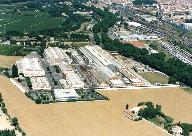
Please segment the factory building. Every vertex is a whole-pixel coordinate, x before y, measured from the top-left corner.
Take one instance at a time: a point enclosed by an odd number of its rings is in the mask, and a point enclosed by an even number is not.
[[[19,61],[16,62],[16,65],[18,69],[18,74],[24,74],[25,77],[29,77],[44,76],[45,74],[45,70],[44,70],[40,60],[38,57],[38,55],[34,52],[32,52],[32,53],[25,57]]]
[[[74,72],[66,74],[66,79],[68,83],[72,88],[77,89],[84,88],[84,84],[81,80],[80,77],[75,73]]]
[[[71,50],[71,54],[75,62],[81,65],[85,65],[85,63],[83,59],[78,53],[76,50],[72,49]]]
[[[78,95],[74,89],[70,88],[71,89],[54,89],[55,100],[56,99],[58,101],[74,100],[76,100],[78,99]]]
[[[50,92],[51,88],[51,87],[46,77],[31,77],[30,79],[32,86],[33,91],[42,90],[49,90]]]
[[[109,81],[113,84],[114,87],[123,87],[124,85],[123,81],[121,79],[117,78],[114,78]]]
[[[60,68],[62,73],[64,74],[73,73],[74,71],[72,67],[64,62],[62,62],[59,64],[59,68]]]
[[[71,64],[72,63],[72,59],[70,58],[69,57],[63,49],[56,47],[47,47],[49,48],[45,49],[44,54],[46,59],[49,63],[51,65],[59,65],[59,63],[64,62]]]
[[[71,88],[71,87],[67,81],[68,80],[62,79],[59,80],[59,81],[62,87],[62,88],[67,89]]]
[[[86,57],[89,62],[89,64],[93,65],[93,67],[97,69],[97,70],[101,72],[110,79],[116,76],[116,75],[113,71],[108,68],[108,65],[112,63],[101,54],[92,46],[88,46],[90,45],[83,47],[82,47],[79,49],[84,56]]]
[[[136,78],[130,78],[131,84],[134,86],[143,86],[144,84],[140,79],[135,77]]]

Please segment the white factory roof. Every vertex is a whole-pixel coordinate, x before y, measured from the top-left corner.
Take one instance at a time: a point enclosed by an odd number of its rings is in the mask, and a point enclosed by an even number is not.
[[[138,78],[130,78],[130,81],[134,83],[138,83],[143,82]]]
[[[83,58],[79,55],[77,51],[73,49],[70,50],[72,55],[76,61],[80,64],[85,64]]]
[[[66,80],[68,81],[69,85],[70,85],[74,88],[83,88],[84,87],[84,83],[82,82],[80,78],[76,73],[73,72],[71,73],[66,74]]]
[[[122,81],[122,79],[121,81],[118,77],[118,79],[112,79],[110,80],[113,85],[116,86],[124,86],[124,83]]]
[[[64,89],[67,89],[71,88],[71,87],[67,81],[67,80],[64,79],[60,79],[59,81],[61,85],[62,85]]]
[[[33,90],[51,90],[51,87],[46,77],[31,77],[30,79],[31,81]]]
[[[140,27],[142,25],[140,23],[134,22],[127,22],[127,24],[131,26]]]
[[[70,63],[71,63],[72,60],[70,59],[68,55],[67,55],[63,49],[56,47],[47,47],[49,48],[45,49],[45,55],[48,60],[62,61],[66,61]]]
[[[111,64],[111,62],[100,53],[96,50],[94,46],[88,46],[90,45],[84,47],[91,52],[102,64],[106,66],[107,65]]]
[[[78,97],[78,95],[74,89],[70,88],[71,89],[54,89],[54,93],[56,100],[62,100],[60,101],[64,100],[73,99],[77,99]]]
[[[89,61],[91,63],[95,66],[96,69],[97,67],[97,70],[103,72],[108,78],[112,78],[116,76],[114,72],[107,67],[109,64],[113,64],[109,59],[102,54],[98,50],[96,46],[84,46],[86,47],[81,47],[80,50],[86,57]]]
[[[36,76],[44,76],[45,74],[45,70],[44,70],[39,57],[36,52],[34,52],[30,53],[30,54],[26,56],[22,59],[21,60],[16,62],[17,67],[18,69],[18,73],[23,73],[25,77],[26,75],[27,77]]]
[[[19,68],[23,70],[32,71],[36,71],[41,70],[43,69],[40,61],[39,57],[36,52],[34,52],[30,53],[30,54],[26,56],[22,59],[21,60],[16,62],[18,67]]]
[[[44,69],[42,68],[40,63],[38,59],[39,58],[30,58],[32,59],[27,58],[23,58],[21,61],[23,69],[23,70],[32,71],[36,71]]]
[[[64,73],[65,74],[70,72],[74,72],[73,68],[71,67],[72,66],[64,62],[61,62],[59,65],[60,70],[61,68],[62,73]]]

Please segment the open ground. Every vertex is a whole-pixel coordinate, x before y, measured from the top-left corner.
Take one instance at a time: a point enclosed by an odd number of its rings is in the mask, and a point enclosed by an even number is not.
[[[135,106],[138,102],[143,101],[151,101],[158,104],[162,105],[164,113],[168,115],[173,117],[176,121],[187,122],[192,123],[192,100],[191,102],[192,96],[178,88],[149,89],[139,90],[117,91],[101,91],[101,93],[109,97],[110,101],[83,102],[69,103],[61,103],[46,105],[37,105],[29,99],[14,86],[9,82],[9,80],[2,76],[0,76],[0,92],[2,93],[8,112],[12,117],[16,116],[19,120],[20,125],[29,136],[60,136],[64,135],[68,136],[72,136],[76,135],[81,136],[128,136],[126,135],[135,136],[166,136],[167,134],[163,132],[159,129],[148,123],[143,121],[135,122],[131,121],[123,116],[123,109],[125,108],[125,104],[128,103],[132,106]]]
[[[7,68],[11,67],[14,63],[15,64],[16,61],[21,59],[23,57],[19,56],[10,56],[0,55],[0,67]]]

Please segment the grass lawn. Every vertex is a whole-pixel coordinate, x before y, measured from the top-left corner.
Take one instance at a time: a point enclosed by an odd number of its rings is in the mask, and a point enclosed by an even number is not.
[[[157,72],[144,72],[139,74],[142,76],[151,83],[153,84],[158,83],[167,84],[169,79],[168,77],[164,75]]]

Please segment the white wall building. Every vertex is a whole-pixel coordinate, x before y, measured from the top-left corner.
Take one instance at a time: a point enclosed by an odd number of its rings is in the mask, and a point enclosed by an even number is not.
[[[51,65],[59,65],[59,63],[63,62],[63,61],[70,64],[72,63],[72,59],[70,58],[69,57],[63,49],[56,47],[47,47],[49,48],[45,49],[44,54],[46,59],[49,63]]]
[[[49,90],[50,91],[51,90],[51,86],[50,85],[47,78],[45,77],[31,77],[30,79],[32,84],[32,88],[34,91],[39,90]]]
[[[173,126],[171,130],[173,133],[173,135],[178,136],[184,136],[182,135],[183,131],[182,128],[180,126],[174,125],[176,126]]]
[[[59,65],[60,70],[61,68],[62,73],[66,74],[71,73],[75,72],[74,71],[74,69],[69,65],[64,62],[61,62]]]
[[[63,101],[70,100],[74,100],[78,99],[78,95],[75,90],[71,88],[72,89],[54,89],[54,94],[57,101]]]
[[[113,85],[113,86],[118,87],[123,87],[124,85],[124,84],[121,79],[117,78],[112,79],[110,80]]]
[[[45,75],[45,70],[44,70],[39,58],[33,57],[29,58],[31,57],[28,56],[24,58],[19,61],[16,62],[16,63],[18,70],[18,74],[24,74],[25,77],[43,76]]]
[[[100,48],[96,46],[91,46],[87,45],[89,46],[82,47],[79,49],[81,52],[87,59],[91,65],[99,71],[103,73],[104,75],[110,79],[116,77],[116,75],[112,70],[107,67],[111,64],[115,65],[114,64],[116,63],[111,62],[111,60],[102,53],[101,52]]]
[[[75,89],[77,89],[84,88],[84,84],[81,80],[79,76],[75,73],[70,73],[66,74],[66,79],[70,86],[74,88]]]
[[[71,49],[71,54],[75,62],[76,62],[81,65],[85,65],[85,63],[83,59],[78,53],[76,50]]]

